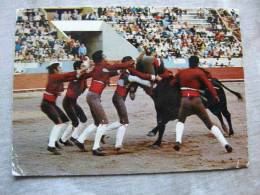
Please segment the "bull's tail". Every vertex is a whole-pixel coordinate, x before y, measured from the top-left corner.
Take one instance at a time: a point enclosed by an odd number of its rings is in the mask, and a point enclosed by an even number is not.
[[[237,92],[232,90],[226,86],[221,82],[218,80],[216,81],[224,88],[228,91],[233,94],[237,97],[239,101],[243,101],[243,95],[242,97],[241,93]]]

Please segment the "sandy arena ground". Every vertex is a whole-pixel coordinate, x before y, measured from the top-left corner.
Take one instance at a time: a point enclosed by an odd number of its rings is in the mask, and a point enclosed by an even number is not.
[[[72,147],[65,147],[61,150],[62,154],[58,156],[52,155],[46,150],[48,137],[53,124],[41,111],[39,106],[41,101],[42,92],[16,93],[14,96],[13,109],[13,171],[18,175],[84,175],[117,174],[151,173],[166,172],[175,172],[201,170],[226,169],[231,168],[242,168],[246,167],[248,162],[247,137],[245,102],[238,102],[236,97],[227,92],[228,106],[230,113],[231,111],[235,135],[227,138],[233,147],[233,152],[228,154],[211,134],[197,117],[193,116],[187,119],[185,129],[183,140],[183,146],[179,152],[174,151],[173,146],[175,138],[175,127],[176,121],[172,121],[168,123],[161,148],[156,150],[149,147],[155,140],[155,137],[147,137],[146,133],[156,125],[155,112],[152,100],[139,88],[135,101],[132,101],[128,98],[126,102],[128,110],[130,122],[124,142],[125,149],[129,150],[130,153],[120,155],[116,155],[113,148],[115,141],[115,132],[110,133],[105,145],[103,145],[109,155],[103,157],[93,156],[91,152],[92,141],[86,141],[89,152],[80,152],[76,146]],[[118,119],[116,112],[111,100],[114,90],[113,86],[106,89],[102,96],[102,103],[107,113],[110,123]],[[85,98],[85,94],[78,98],[88,117],[88,124],[92,123],[92,119]],[[244,95],[244,83],[235,82],[224,83],[234,90],[240,92]],[[220,124],[216,117],[210,114],[214,122],[218,125]],[[59,98],[58,105],[61,105],[62,98]]]

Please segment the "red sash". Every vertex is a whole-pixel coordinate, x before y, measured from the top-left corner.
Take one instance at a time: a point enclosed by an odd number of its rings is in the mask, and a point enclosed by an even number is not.
[[[105,83],[101,82],[103,81],[92,80],[91,87],[90,85],[89,91],[99,94],[101,94],[105,87],[106,86]]]
[[[119,95],[122,97],[125,97],[127,92],[126,88],[123,86],[117,85],[116,91],[118,94]]]
[[[43,95],[43,99],[48,101],[51,102],[55,102],[57,98],[57,96],[56,95],[44,93]]]
[[[199,91],[189,90],[181,90],[181,96],[184,97],[200,97],[200,95]]]

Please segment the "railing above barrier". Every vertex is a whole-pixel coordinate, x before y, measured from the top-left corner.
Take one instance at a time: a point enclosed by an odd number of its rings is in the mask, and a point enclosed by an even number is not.
[[[18,74],[14,76],[14,90],[15,92],[28,91],[37,91],[33,89],[44,89],[46,85],[47,81],[47,73],[42,73],[38,74]],[[243,81],[244,77],[243,67],[225,67],[223,68],[209,68],[205,69],[208,70],[212,75],[214,77],[224,81]],[[115,77],[111,78],[110,83],[111,85],[115,85],[117,81],[118,77]],[[170,69],[174,74],[178,72],[178,69]],[[88,86],[90,83],[91,79],[88,80]]]
[[[211,67],[242,67],[242,59],[240,58],[230,58],[232,59],[224,58],[202,58],[201,57],[200,62],[201,67],[206,67],[204,68]],[[49,62],[37,63],[39,62],[33,62],[29,63],[15,63],[14,68],[15,66],[15,73],[29,74],[38,73],[47,73],[47,71],[46,67],[48,66]],[[188,67],[188,60],[184,58],[167,58],[169,59],[164,59],[164,63],[166,68],[184,68]],[[61,60],[62,66],[63,71],[66,72],[73,71],[73,62],[75,61],[69,60]]]

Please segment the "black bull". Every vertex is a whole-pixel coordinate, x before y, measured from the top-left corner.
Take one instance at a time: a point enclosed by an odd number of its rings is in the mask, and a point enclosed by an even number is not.
[[[145,91],[149,95],[150,95],[154,102],[155,107],[157,116],[157,126],[151,130],[148,134],[148,136],[155,136],[159,132],[158,139],[152,144],[155,148],[160,146],[162,140],[166,125],[169,121],[177,119],[179,109],[180,105],[180,94],[178,86],[172,87],[169,83],[170,78],[166,79],[159,81],[156,87],[152,89],[151,93],[149,93],[150,90],[145,87],[141,86]],[[214,103],[210,94],[207,90],[204,90],[204,93],[202,93],[202,98],[204,106],[210,110],[213,114],[217,116],[219,120],[224,131],[228,133],[229,135],[233,135],[234,133],[231,120],[231,115],[227,108],[227,102],[225,93],[224,88],[233,94],[238,97],[239,100],[243,100],[241,94],[230,89],[223,84],[217,79],[212,79],[212,82],[217,91],[218,96],[220,100],[218,103]],[[229,130],[227,128],[223,120],[222,115],[226,118],[227,122],[228,122]],[[137,88],[137,84],[133,83],[133,88]]]

